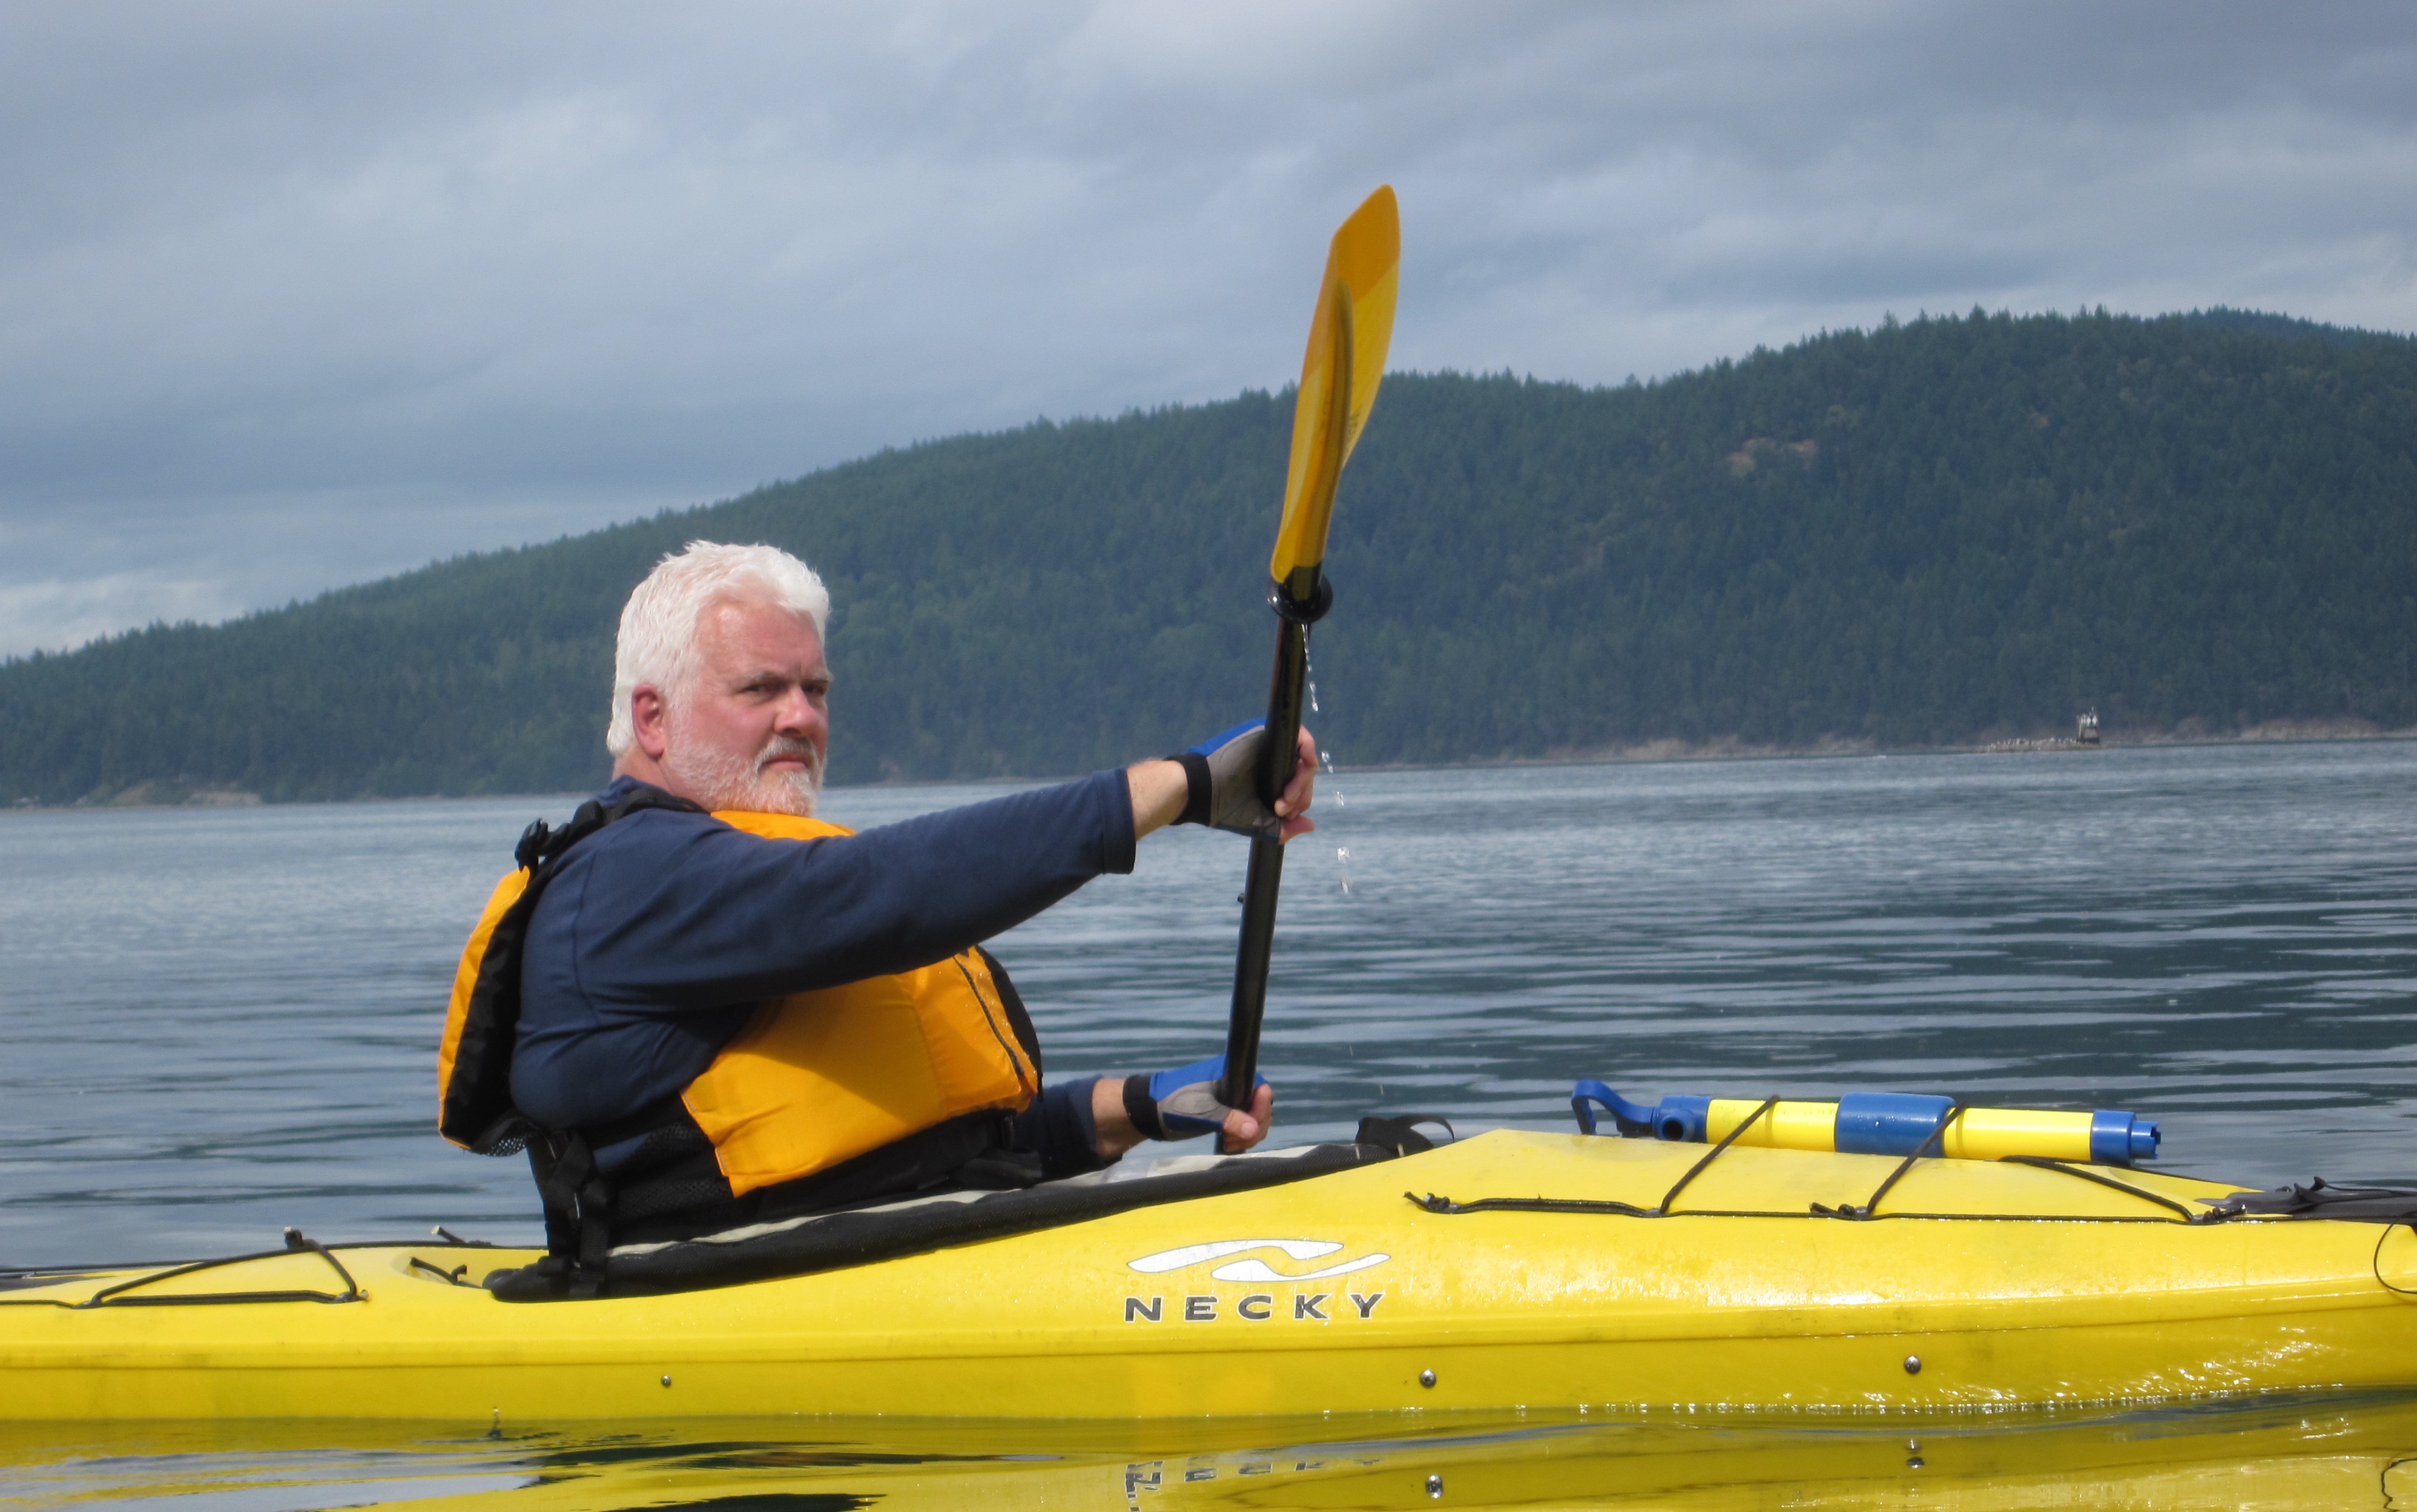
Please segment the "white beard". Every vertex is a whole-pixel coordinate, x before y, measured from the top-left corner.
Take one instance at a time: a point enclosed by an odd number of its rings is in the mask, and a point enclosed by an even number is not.
[[[750,758],[687,742],[676,719],[661,764],[690,794],[710,810],[753,811],[813,817],[822,784],[822,757],[809,742],[776,735]],[[806,764],[801,770],[768,773],[766,764],[780,758],[802,758]]]

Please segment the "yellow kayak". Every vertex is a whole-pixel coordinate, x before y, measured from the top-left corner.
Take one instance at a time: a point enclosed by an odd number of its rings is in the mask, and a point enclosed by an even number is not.
[[[1698,1146],[1502,1130],[1398,1159],[800,1276],[668,1294],[514,1305],[477,1284],[489,1272],[532,1263],[536,1254],[439,1243],[312,1248],[190,1267],[17,1275],[0,1293],[0,1419],[415,1417],[480,1424],[774,1413],[1046,1418],[1582,1408],[1927,1409],[2127,1401],[2223,1393],[2417,1385],[2417,1238],[2407,1224],[2241,1216],[2208,1221],[2229,1185],[2109,1168],[1731,1147],[1708,1165]],[[1702,1166],[1666,1216],[1651,1216],[1681,1176]],[[1856,1215],[1893,1174],[1877,1217]]]

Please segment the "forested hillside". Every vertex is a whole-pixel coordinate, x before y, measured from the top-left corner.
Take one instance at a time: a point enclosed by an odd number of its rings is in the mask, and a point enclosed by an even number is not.
[[[1322,736],[1344,763],[1425,762],[1578,751],[1664,738],[1803,746],[1832,737],[1904,747],[2067,729],[2074,711],[2095,704],[2112,732],[2350,716],[2390,728],[2417,724],[2417,342],[2234,312],[2156,319],[1975,314],[1827,336],[1650,385],[1595,390],[1504,377],[1393,376],[1344,483],[1329,560],[1338,599],[1314,647]],[[0,666],[0,797],[65,802],[161,778],[244,788],[276,799],[573,789],[600,779],[612,629],[624,594],[654,560],[691,537],[776,542],[813,562],[833,590],[834,780],[1070,772],[1167,750],[1259,706],[1273,637],[1262,593],[1290,425],[1289,396],[1252,393],[1225,402],[949,440],[874,457],[723,503],[524,550],[465,558],[219,627],[160,627]]]

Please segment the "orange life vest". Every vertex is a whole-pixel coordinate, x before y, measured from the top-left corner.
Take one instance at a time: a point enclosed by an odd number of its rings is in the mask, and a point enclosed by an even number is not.
[[[986,1111],[1019,1111],[1040,1092],[1040,1073],[1017,1038],[985,958],[977,948],[916,970],[768,1000],[680,1096],[684,1108],[708,1139],[733,1197],[810,1175],[953,1118]],[[509,1062],[517,1023],[519,944],[534,901],[524,903],[534,878],[550,873],[570,843],[630,810],[582,814],[551,851],[542,829],[524,843],[521,868],[499,882],[465,947],[455,980],[439,1056],[440,1129],[458,1145],[499,1152],[518,1142],[509,1132]],[[844,838],[854,832],[827,821],[729,810],[711,817],[738,829],[782,844]],[[496,954],[499,931],[509,947]]]

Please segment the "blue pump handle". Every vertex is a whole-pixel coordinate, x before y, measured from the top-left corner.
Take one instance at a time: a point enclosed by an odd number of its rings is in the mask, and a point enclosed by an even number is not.
[[[1624,1137],[1651,1137],[1670,1142],[1704,1142],[1711,1098],[1701,1096],[1675,1095],[1665,1097],[1659,1104],[1649,1106],[1628,1101],[1601,1081],[1586,1080],[1575,1082],[1571,1104],[1582,1134],[1597,1133],[1597,1118],[1589,1104],[1599,1104],[1611,1112],[1619,1133]]]
[[[1604,1082],[1595,1080],[1579,1080],[1574,1085],[1571,1106],[1582,1134],[1597,1134],[1597,1119],[1590,1103],[1599,1104],[1611,1112],[1619,1133],[1624,1136],[1641,1136],[1652,1133],[1657,1109],[1627,1101]]]

